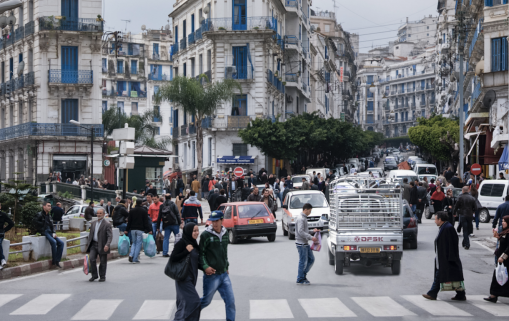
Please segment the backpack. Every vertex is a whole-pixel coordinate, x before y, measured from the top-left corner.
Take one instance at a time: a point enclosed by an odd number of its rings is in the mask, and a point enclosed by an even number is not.
[[[172,208],[174,204],[172,201],[165,201],[161,206],[162,219],[163,225],[166,225],[170,223],[177,224],[177,218],[175,214],[174,212],[173,214]]]

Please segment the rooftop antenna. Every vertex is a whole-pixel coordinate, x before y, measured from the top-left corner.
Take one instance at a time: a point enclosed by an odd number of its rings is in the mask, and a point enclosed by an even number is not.
[[[127,34],[127,24],[131,22],[131,20],[127,20],[121,19],[121,21],[125,21],[126,23],[125,33]]]

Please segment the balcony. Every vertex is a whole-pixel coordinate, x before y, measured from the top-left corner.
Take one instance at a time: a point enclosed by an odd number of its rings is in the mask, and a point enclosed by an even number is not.
[[[244,79],[253,79],[253,73],[254,69],[253,66],[249,65],[247,66],[227,66],[224,71],[225,73],[225,78],[228,79],[235,79],[239,80]]]
[[[284,3],[286,8],[296,8],[297,10],[298,6],[297,1],[295,0],[285,0]]]
[[[301,46],[301,42],[296,36],[292,35],[286,35],[284,38],[284,42],[287,48],[290,49],[299,50]]]
[[[148,77],[148,80],[159,81],[170,81],[170,76],[165,74],[160,75],[151,73]]]
[[[308,19],[307,15],[303,12],[302,14],[302,18],[305,24],[307,25],[308,23]]]
[[[285,80],[288,84],[290,82],[297,83],[298,83],[298,75],[294,73],[286,73],[285,76]]]
[[[172,135],[172,139],[176,140],[176,138],[177,140],[179,136],[178,133],[178,128],[176,128],[172,127],[171,129]]]
[[[246,128],[250,122],[251,120],[250,116],[228,116],[227,119],[227,126],[228,128],[237,129]]]
[[[35,21],[31,21],[26,24],[25,25],[24,29],[25,35],[25,37],[31,35],[33,35],[35,30]]]
[[[45,17],[39,17],[39,30],[42,31],[46,30],[50,31],[55,30],[66,31],[89,32],[103,32],[103,21],[98,21],[94,18],[84,18],[62,19],[59,20],[52,16],[47,16]]]
[[[174,55],[178,53],[179,49],[178,43],[176,43],[171,46],[171,51],[170,56]]]
[[[470,45],[469,48],[469,57],[471,57],[474,50],[476,44],[479,39],[482,40],[479,42],[483,43],[483,41],[482,41],[484,38],[482,34],[483,30],[483,23],[484,19],[482,18],[480,19],[479,19],[475,32]],[[481,37],[481,38],[479,37],[480,35]]]
[[[180,137],[183,137],[188,135],[188,129],[187,125],[183,125],[181,126],[180,127]]]
[[[195,33],[190,33],[188,36],[188,44],[191,45],[195,43]]]
[[[24,26],[21,26],[15,30],[15,42],[17,42],[23,39],[24,37]]]
[[[426,106],[426,102],[425,101],[421,101],[420,104],[421,108],[422,107]]]
[[[121,91],[109,91],[103,90],[103,96],[107,96],[133,98],[147,98],[147,95],[146,91],[137,90],[125,91],[119,92]]]
[[[426,84],[426,90],[434,90],[435,86],[434,84]]]
[[[193,125],[190,124],[188,128],[188,131],[190,135],[195,134],[196,134],[196,127],[193,123]]]
[[[208,117],[203,118],[201,123],[201,127],[204,129],[207,129],[212,127],[212,117],[208,116]]]
[[[49,71],[49,84],[88,84],[93,85],[93,70],[67,70],[53,69]]]
[[[195,41],[198,41],[202,39],[202,32],[201,28],[198,28],[195,32]]]
[[[85,137],[90,136],[90,131],[70,123],[35,123],[31,122],[1,129],[0,130],[0,141],[29,136],[61,136],[65,137],[70,136],[74,137],[79,136]],[[103,137],[104,133],[104,128],[102,124],[81,124],[81,126],[90,129],[94,128],[94,135],[97,137]]]
[[[181,39],[180,42],[180,48],[181,50],[185,50],[187,47],[187,42],[185,38],[183,39]]]
[[[202,32],[213,32],[236,31],[251,31],[268,30],[272,30],[271,17],[267,16],[262,16],[260,17],[245,17],[237,18],[239,17],[229,18],[216,18],[206,19],[202,22],[201,26]]]

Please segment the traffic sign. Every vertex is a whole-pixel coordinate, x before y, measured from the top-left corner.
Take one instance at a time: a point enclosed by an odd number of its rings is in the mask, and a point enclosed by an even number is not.
[[[476,175],[476,176],[481,174],[482,170],[481,165],[480,165],[476,163],[471,166],[470,171],[472,174]]]
[[[237,177],[241,177],[244,175],[244,171],[243,168],[239,167],[236,167],[234,170],[234,175]]]

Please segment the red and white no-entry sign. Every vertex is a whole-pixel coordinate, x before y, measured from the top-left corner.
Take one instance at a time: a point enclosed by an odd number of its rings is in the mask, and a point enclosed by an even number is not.
[[[471,173],[477,176],[481,174],[482,170],[481,165],[476,163],[471,166],[470,171]]]
[[[237,177],[241,177],[244,175],[244,171],[243,168],[239,167],[236,167],[234,170],[234,175]]]

